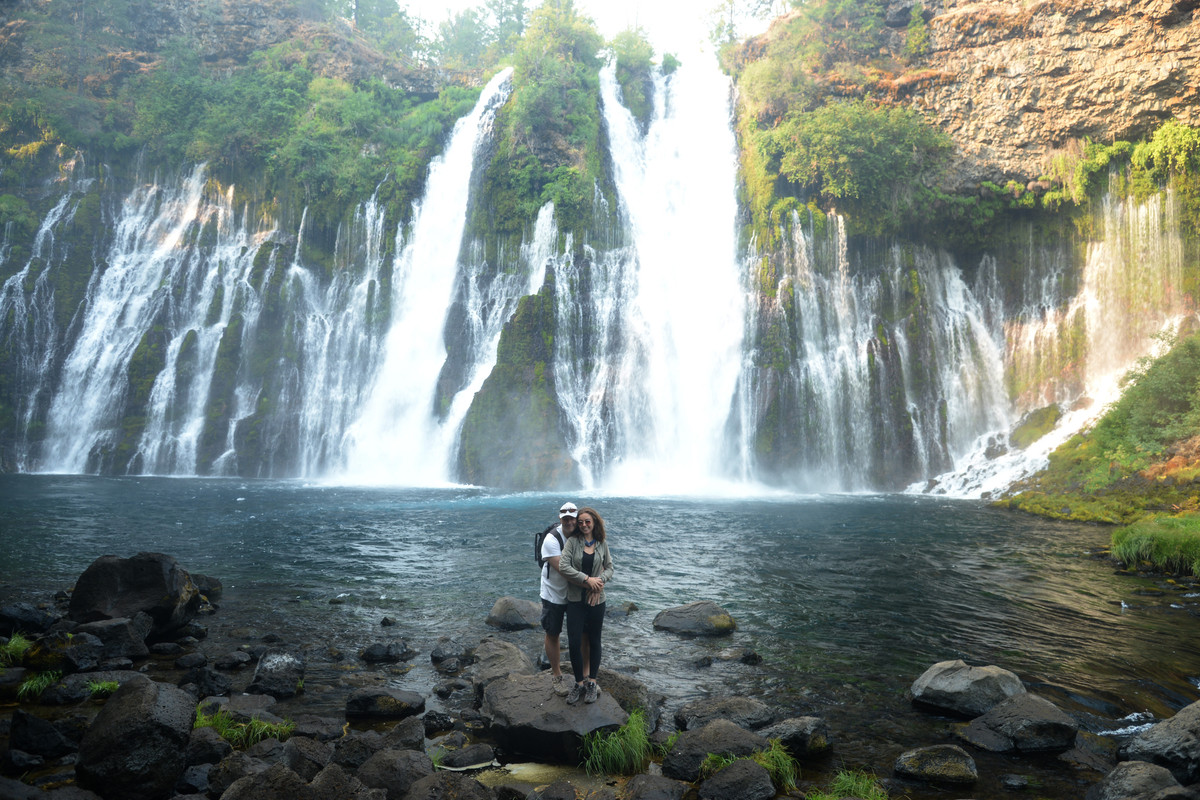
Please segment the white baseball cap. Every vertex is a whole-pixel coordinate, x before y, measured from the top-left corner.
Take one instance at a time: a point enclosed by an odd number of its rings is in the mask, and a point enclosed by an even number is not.
[[[578,510],[574,503],[567,502],[560,507],[560,518],[571,517],[576,518],[578,514]]]

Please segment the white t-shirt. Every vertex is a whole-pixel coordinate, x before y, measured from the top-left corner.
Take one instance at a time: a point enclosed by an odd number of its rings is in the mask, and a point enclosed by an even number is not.
[[[549,602],[562,605],[567,603],[567,580],[555,569],[548,563],[544,563],[542,568],[540,596]],[[544,562],[553,557],[559,557],[562,552],[562,547],[553,532],[544,536],[541,553]],[[557,529],[558,536],[563,536],[561,525]]]

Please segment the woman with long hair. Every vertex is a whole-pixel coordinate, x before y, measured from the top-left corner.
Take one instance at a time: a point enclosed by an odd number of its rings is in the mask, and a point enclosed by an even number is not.
[[[595,509],[586,506],[578,511],[575,534],[566,541],[559,563],[560,572],[567,581],[567,626],[569,651],[575,682],[567,696],[567,703],[574,704],[582,697],[585,703],[594,703],[601,692],[596,680],[602,653],[601,636],[606,605],[605,586],[612,579],[614,572],[603,519]]]

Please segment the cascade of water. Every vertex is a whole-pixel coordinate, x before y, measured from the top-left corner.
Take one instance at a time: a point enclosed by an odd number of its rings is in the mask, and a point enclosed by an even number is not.
[[[575,313],[589,335],[567,363],[556,364],[556,385],[574,429],[575,455],[586,473],[613,489],[695,490],[720,472],[718,461],[738,373],[746,309],[736,250],[736,160],[727,80],[713,64],[699,57],[667,78],[656,75],[654,113],[644,137],[621,100],[612,64],[601,72],[601,93],[623,223],[627,226],[631,247],[607,253],[593,263],[585,293],[560,299],[582,307]]]
[[[18,423],[13,467],[24,472],[33,467],[29,432],[42,396],[53,373],[53,362],[58,336],[58,326],[55,320],[54,292],[50,282],[50,274],[58,259],[55,249],[55,231],[62,223],[71,221],[79,199],[69,190],[60,199],[43,220],[35,237],[29,258],[21,269],[6,280],[0,290],[0,342],[6,351],[13,354],[14,374],[10,377],[16,389],[17,405],[13,413]],[[27,285],[33,279],[32,291],[27,291]],[[5,256],[12,252],[6,248]],[[42,265],[40,272],[35,265]]]
[[[1055,402],[1065,412],[1054,430],[1023,451],[1012,451],[998,458],[988,458],[986,436],[955,472],[939,476],[937,491],[965,497],[1000,491],[1044,466],[1051,451],[1094,421],[1120,394],[1120,379],[1140,357],[1158,352],[1157,333],[1174,330],[1184,315],[1194,311],[1183,292],[1183,248],[1174,195],[1169,191],[1140,203],[1105,194],[1097,214],[1099,238],[1089,245],[1077,292],[1065,297],[1060,288],[1065,266],[1052,263],[1048,269],[1025,268],[1024,275],[1044,275],[1039,286],[1027,288],[1026,307],[1006,324],[1006,364],[1018,402],[1017,412],[1027,412]]]
[[[346,476],[355,481],[426,485],[450,480],[450,451],[458,429],[448,419],[439,419],[433,407],[437,381],[447,356],[443,327],[455,288],[473,163],[477,146],[488,134],[495,112],[508,99],[511,69],[501,72],[490,81],[472,112],[457,122],[445,152],[431,164],[424,198],[415,210],[409,240],[399,247],[393,268],[392,323],[384,341],[382,362],[360,413],[347,432]]]

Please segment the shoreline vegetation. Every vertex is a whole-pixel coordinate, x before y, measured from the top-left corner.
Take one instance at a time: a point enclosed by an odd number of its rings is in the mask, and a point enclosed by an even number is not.
[[[1116,525],[1111,538],[1111,555],[1132,568],[1149,567],[1169,574],[1200,575],[1200,434],[1200,331],[1161,337],[1165,352],[1157,358],[1144,358],[1124,377],[1124,393],[1091,428],[1076,435],[1052,452],[1046,469],[1014,485],[995,505],[1058,519]]]

